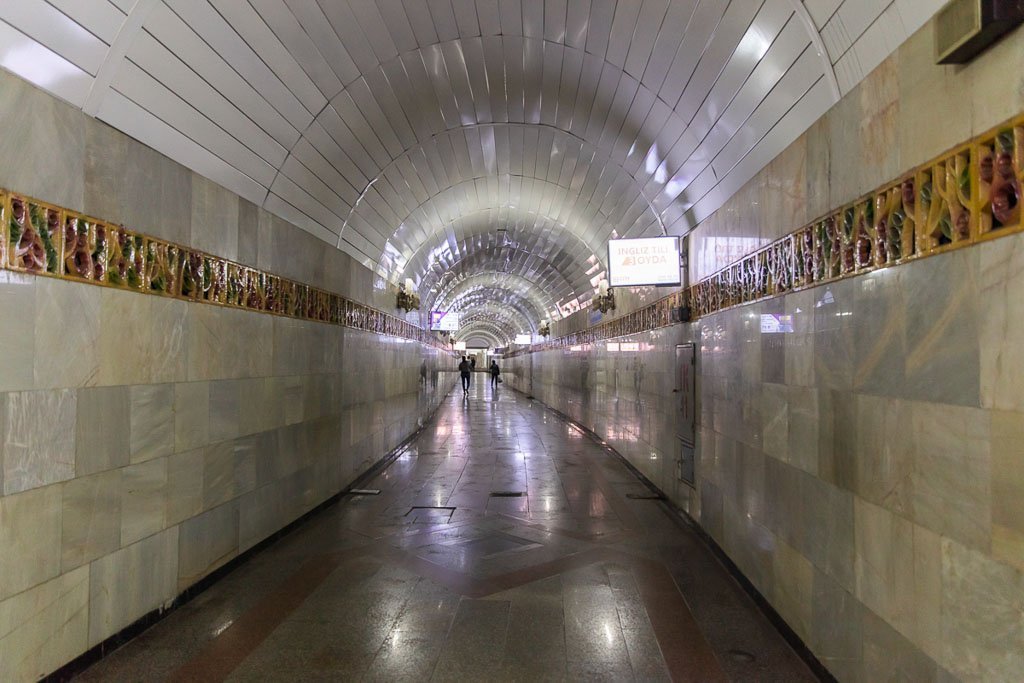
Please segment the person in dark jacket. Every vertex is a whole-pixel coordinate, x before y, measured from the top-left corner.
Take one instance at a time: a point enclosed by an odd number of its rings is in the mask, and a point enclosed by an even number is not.
[[[496,361],[492,359],[492,362],[489,369],[491,380],[491,386],[495,389],[500,379],[500,369]]]
[[[470,382],[471,365],[464,355],[458,367],[460,373],[462,385],[464,393],[468,393]]]

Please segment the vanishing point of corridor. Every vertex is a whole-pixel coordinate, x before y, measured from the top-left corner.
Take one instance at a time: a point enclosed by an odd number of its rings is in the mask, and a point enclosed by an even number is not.
[[[134,640],[83,673],[81,681],[348,680],[645,680],[709,681],[734,680],[814,680],[813,676],[691,529],[601,444],[541,405],[510,389],[489,390],[480,374],[468,396],[453,390],[434,418],[386,470],[362,485],[380,495],[350,495],[315,515]]]

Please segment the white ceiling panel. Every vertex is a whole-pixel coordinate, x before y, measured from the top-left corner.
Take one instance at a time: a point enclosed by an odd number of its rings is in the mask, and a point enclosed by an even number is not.
[[[78,107],[84,106],[94,80],[91,75],[66,59],[4,21],[0,21],[0,66],[29,82]]]
[[[80,0],[46,0],[48,2],[86,30],[90,32],[108,45],[112,44],[125,20],[126,12],[122,11],[118,6],[106,0],[93,0],[87,3]]]
[[[435,299],[473,312],[473,324],[494,334],[572,311],[592,296],[610,235],[680,234],[711,213],[937,10],[942,0],[245,0],[150,0],[149,15],[135,14],[135,0],[8,0],[0,5],[0,65],[79,107],[86,103],[103,120],[352,255],[389,280],[412,277]],[[103,72],[97,92],[90,95],[94,75]]]
[[[96,75],[106,56],[108,45],[73,19],[43,0],[20,0],[16,2],[0,2],[0,21],[4,21],[91,75]]]

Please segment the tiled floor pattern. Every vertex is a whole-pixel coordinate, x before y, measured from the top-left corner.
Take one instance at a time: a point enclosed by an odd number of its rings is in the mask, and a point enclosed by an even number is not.
[[[621,462],[542,406],[504,388],[495,393],[478,381],[467,397],[456,389],[418,439],[384,472],[364,487],[381,489],[380,496],[353,496],[330,508],[245,563],[207,591],[81,675],[87,681],[522,680],[802,681],[815,678],[691,530],[658,501],[628,499],[626,495],[648,492]],[[491,496],[492,492],[524,493],[520,496]]]

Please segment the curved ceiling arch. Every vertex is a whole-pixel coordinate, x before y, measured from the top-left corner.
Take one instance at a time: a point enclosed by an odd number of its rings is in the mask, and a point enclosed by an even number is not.
[[[493,312],[498,311],[501,315],[510,319],[516,323],[518,332],[522,333],[536,331],[537,312],[532,310],[523,299],[513,296],[509,296],[508,290],[482,289],[458,297],[457,304],[451,308],[459,312],[468,311],[469,315],[462,318],[468,320],[475,311]]]
[[[528,320],[515,310],[505,306],[500,302],[480,302],[474,305],[465,307],[468,313],[461,318],[461,326],[464,327],[477,321],[489,322],[499,326],[506,330],[511,337],[531,331],[531,327]]]
[[[437,276],[424,281],[430,288],[420,296],[430,303],[450,286],[461,278],[483,273],[506,273],[518,275],[532,282],[534,286],[546,290],[554,300],[556,307],[564,306],[566,301],[579,300],[581,296],[589,297],[586,278],[586,271],[563,252],[559,252],[553,261],[532,253],[526,249],[492,245],[475,249],[453,263],[447,269],[431,274]]]
[[[583,3],[475,0],[249,0],[99,0],[82,4],[51,0],[11,0],[0,4],[0,64],[157,150],[385,273],[431,272],[430,252],[448,236],[453,270],[433,277],[440,292],[463,291],[459,283],[509,264],[523,280],[535,280],[531,299],[551,298],[555,311],[578,305],[589,285],[582,255],[601,257],[608,234],[639,235],[654,229],[682,235],[716,209],[944,4],[942,0],[638,0]],[[505,253],[481,235],[500,225],[482,222],[458,235],[450,225],[460,216],[513,205],[542,219],[515,229],[514,239],[544,253],[540,259]],[[549,229],[544,220],[562,224],[588,247],[550,236],[529,241],[529,233]]]
[[[515,274],[489,272],[479,272],[451,282],[445,290],[441,292],[432,300],[434,309],[446,310],[464,297],[470,296],[479,291],[490,293],[494,298],[516,303],[522,308],[530,312],[531,320],[538,320],[549,316],[552,310],[556,310],[556,304],[550,293],[541,288],[534,282]]]
[[[493,346],[506,346],[510,344],[513,339],[503,328],[486,321],[476,321],[471,325],[464,327],[460,332],[461,336],[457,338],[461,341],[466,341],[478,335],[483,335],[488,337],[494,342]]]
[[[399,194],[400,188],[409,187],[422,199],[424,191],[432,193],[405,215],[396,214],[389,224],[395,226],[381,254],[382,259],[390,252],[403,250],[389,245],[406,243],[407,239],[399,234],[413,215],[439,194],[461,182],[465,183],[491,177],[545,180],[561,187],[571,201],[569,211],[559,210],[554,218],[563,226],[578,229],[588,227],[572,216],[583,198],[588,204],[593,195],[583,194],[584,189],[598,184],[608,171],[629,180],[625,188],[613,180],[611,184],[624,192],[630,183],[635,194],[633,204],[645,205],[649,218],[642,227],[656,227],[662,234],[666,230],[650,199],[645,195],[640,179],[611,157],[608,150],[602,150],[573,132],[542,123],[497,122],[468,124],[445,130],[405,150],[370,180],[349,212],[339,237],[339,245],[353,216],[359,214],[368,195],[375,195],[375,205],[386,204],[391,209],[402,204],[390,195]],[[469,169],[444,169],[443,174],[437,172],[444,162],[438,150],[442,149],[469,160]],[[524,140],[529,136],[537,136],[537,157],[524,164],[521,145],[513,144]],[[416,170],[419,178],[430,178],[426,183],[409,179],[409,169]],[[361,216],[366,223],[382,217],[370,207],[371,215]],[[644,215],[642,210],[633,221],[623,221],[630,227]],[[438,215],[451,215],[451,209],[437,211]],[[464,171],[453,181],[454,171]],[[439,156],[428,160],[428,152]],[[546,155],[548,163],[538,164]],[[591,236],[583,232],[581,240]]]
[[[581,295],[574,294],[575,288],[564,272],[560,270],[558,261],[548,261],[522,250],[500,249],[478,249],[456,262],[435,281],[426,282],[432,287],[420,296],[429,304],[441,299],[450,299],[452,292],[457,290],[462,282],[478,274],[500,279],[502,275],[515,275],[535,289],[545,292],[545,298],[551,301],[556,310],[562,311],[573,301],[581,302]],[[568,270],[579,266],[567,261],[561,264]],[[585,301],[591,296],[587,293]]]
[[[564,247],[584,257],[594,256],[601,253],[608,237],[612,235],[639,234],[632,226],[625,227],[612,215],[603,214],[600,204],[589,210],[593,215],[586,218],[587,229],[580,230],[550,209],[550,205],[566,196],[568,188],[540,179],[508,175],[462,181],[430,198],[399,223],[396,233],[386,242],[378,266],[378,275],[409,276],[408,266],[417,255],[421,256],[418,266],[427,265],[421,255],[423,246],[441,238],[448,238],[450,243],[458,239],[455,231],[461,229],[463,234],[470,234],[469,228],[474,227],[476,232],[496,230],[500,228],[536,226],[565,234]],[[601,204],[614,201],[605,197]]]
[[[396,271],[393,279],[400,280],[408,275],[420,281],[427,290],[459,261],[477,250],[507,248],[527,251],[546,260],[580,265],[587,278],[602,270],[600,257],[577,235],[561,224],[536,214],[520,206],[487,208],[454,219],[445,225],[443,232],[436,233],[430,241],[423,242],[402,268]],[[567,277],[579,287],[585,279],[578,275]]]

